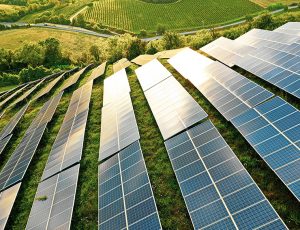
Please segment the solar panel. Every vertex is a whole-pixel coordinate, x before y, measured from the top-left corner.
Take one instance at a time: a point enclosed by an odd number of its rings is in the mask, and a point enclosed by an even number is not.
[[[62,91],[66,89],[76,83],[81,76],[92,66],[90,65],[87,66],[78,71],[67,79],[66,81],[63,85],[61,89],[61,91]]]
[[[30,104],[27,104],[21,108],[12,118],[8,123],[3,129],[0,134],[0,140],[1,140],[7,136],[12,133],[15,127],[23,116],[27,109],[29,105]]]
[[[290,190],[299,201],[300,199],[300,174],[298,173],[300,170],[300,111],[295,108],[283,100],[279,97],[276,97],[244,113],[232,120],[233,124],[262,158],[277,175]]]
[[[11,134],[7,136],[6,137],[1,139],[0,142],[0,155],[4,150],[5,148],[12,136],[12,134]]]
[[[180,48],[178,49],[166,50],[156,53],[154,56],[161,59],[167,59],[171,58],[177,54],[177,53],[181,52],[184,48]]]
[[[121,229],[139,229],[148,230],[162,229],[159,218],[150,182],[144,160],[139,142],[137,141],[103,163],[99,165],[99,170],[98,211],[98,228],[102,230],[108,229],[108,230],[112,229],[116,230]]]
[[[184,130],[207,117],[206,113],[192,97],[180,84],[176,79],[172,76],[155,86],[145,92],[145,95],[162,135],[165,140],[180,132]]]
[[[4,230],[11,211],[18,193],[21,183],[19,183],[14,186],[0,193],[0,230]]]
[[[78,164],[40,183],[37,190],[32,208],[29,217],[26,228],[27,230],[32,229],[70,229],[73,210],[75,199],[80,165]]]
[[[1,119],[5,112],[5,110],[1,112],[0,115],[0,119]]]
[[[140,55],[132,60],[130,61],[136,64],[141,66],[146,64],[156,58],[154,55],[144,54],[145,55]]]
[[[21,95],[21,97],[20,97],[9,106],[10,107],[12,107],[16,105],[29,97],[42,83],[43,85],[44,79],[43,79],[40,81],[35,85],[31,88]]]
[[[84,138],[86,125],[89,109],[89,104],[93,85],[93,81],[90,81],[75,91],[72,96],[70,103],[63,122],[59,132],[53,145],[46,165],[43,173],[42,180],[44,180],[57,173],[67,168],[81,160],[83,145]]]
[[[131,65],[131,64],[130,60],[129,62],[127,58],[123,58],[113,64],[113,69],[114,73],[117,73],[119,71],[124,69],[124,70]]]
[[[24,85],[16,91],[2,101],[0,103],[0,108],[6,104],[15,97],[19,94],[30,85],[28,84],[26,84]]]
[[[88,77],[88,81],[94,80],[95,79],[103,75],[105,72],[107,62],[105,62],[103,63],[97,67],[93,69],[93,70],[89,78]]]
[[[49,84],[36,95],[33,100],[37,100],[50,92],[53,88],[65,75],[65,73],[64,73],[60,75],[50,82],[49,83]]]
[[[135,70],[137,76],[143,90],[144,91],[145,91],[158,84],[159,83],[172,75],[157,59],[154,59],[141,67]]]
[[[190,63],[184,60],[189,60],[193,58],[193,60],[205,60],[207,58],[194,51],[186,49],[184,52],[178,54],[169,60],[170,64],[196,87],[216,108],[227,120],[230,120],[248,109],[248,108],[253,107],[261,103],[274,96],[274,94],[270,92],[236,72],[222,64],[218,62],[214,62],[206,61],[207,64],[192,62]],[[194,58],[194,57],[201,56],[198,58]]]
[[[62,92],[59,95],[47,101],[27,130],[20,143],[15,150],[2,170],[0,174],[0,191],[5,189],[14,184],[22,180],[32,159],[41,139],[48,122],[50,121],[54,113],[62,95]]]
[[[4,92],[4,93],[0,95],[0,100],[4,99],[4,98],[13,92],[17,90],[26,85],[27,84],[21,84],[23,85],[19,85],[14,88],[11,89]]]
[[[131,90],[130,91],[130,86],[128,81],[127,76],[125,69],[123,69],[109,77],[104,80],[104,89],[103,102],[103,106],[104,106],[113,101],[117,98],[119,98],[128,94]]]
[[[110,156],[131,144],[139,139],[140,137],[132,104],[131,99],[129,93],[125,96],[121,97],[113,103],[109,104],[102,108],[101,132],[100,139],[100,146],[99,159],[100,161]]]
[[[241,163],[230,148],[214,126],[209,120],[190,129],[172,138],[165,142],[168,154],[188,210],[194,229],[260,229],[264,228],[268,229],[276,223],[276,229],[287,229],[287,228]]]

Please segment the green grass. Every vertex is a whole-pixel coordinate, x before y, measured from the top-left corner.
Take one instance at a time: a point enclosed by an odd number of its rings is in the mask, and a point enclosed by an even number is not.
[[[137,0],[102,0],[94,2],[94,6],[85,11],[85,16],[87,20],[92,20],[106,25],[123,29],[135,32],[139,32],[142,28],[148,31],[155,31],[158,24],[162,24],[166,26],[167,29],[187,29],[198,28],[202,26],[204,21],[204,26],[209,26],[222,23],[251,14],[261,11],[262,9],[264,9],[248,0],[181,0],[174,3],[166,4],[157,4],[147,3]]]
[[[0,86],[0,92],[3,92],[14,88],[18,85],[11,85],[7,86]]]

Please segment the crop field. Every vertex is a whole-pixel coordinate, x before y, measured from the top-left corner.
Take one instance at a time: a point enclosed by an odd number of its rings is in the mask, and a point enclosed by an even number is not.
[[[253,2],[263,7],[267,7],[271,4],[277,3],[281,3],[287,5],[289,5],[293,3],[297,3],[297,0],[280,0],[282,1],[274,0],[250,0]]]
[[[147,3],[137,0],[101,0],[94,3],[93,7],[90,7],[85,13],[86,20],[93,20],[102,24],[128,30],[130,31],[137,32],[143,29],[150,31],[156,31],[157,25],[162,24],[168,29],[187,29],[200,28],[203,26],[210,26],[235,20],[244,16],[261,11],[263,8],[256,4],[248,0],[181,0],[177,2],[168,4],[157,4]]]

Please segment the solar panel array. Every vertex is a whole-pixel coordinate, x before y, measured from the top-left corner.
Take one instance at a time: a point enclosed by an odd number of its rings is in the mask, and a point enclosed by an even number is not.
[[[15,97],[18,95],[29,86],[29,84],[25,84],[17,90],[2,101],[0,103],[0,108],[2,107]]]
[[[103,75],[105,71],[107,62],[105,62],[103,63],[97,67],[93,69],[92,73],[91,74],[88,79],[88,81],[94,80],[95,79]]]
[[[139,81],[143,90],[144,91],[145,91],[151,88],[159,83],[172,75],[157,59],[155,59],[150,62],[135,70]]]
[[[10,215],[12,208],[18,193],[21,183],[19,183],[0,193],[0,230],[4,230],[8,219]]]
[[[138,140],[115,155],[103,163],[99,165],[99,194],[98,213],[99,229],[103,230],[108,229],[108,230],[112,229],[116,230],[121,229],[139,229],[148,230],[162,229],[159,218],[150,182],[144,160],[139,142]]]
[[[45,79],[43,79],[40,81],[31,88],[21,95],[21,97],[20,97],[15,101],[11,104],[10,105],[9,107],[12,107],[16,105],[26,99],[42,84],[43,84],[43,83]]]
[[[121,70],[124,69],[125,69],[131,65],[131,63],[127,58],[123,58],[113,64],[113,69],[114,73],[116,73]]]
[[[300,202],[300,119],[300,111],[296,109],[279,97],[277,97],[256,107],[244,113],[232,120],[234,125],[261,157],[278,176]]]
[[[271,229],[272,227],[276,229],[287,229],[283,222],[238,159],[214,126],[209,120],[190,129],[176,136],[165,142],[168,153],[190,216],[195,229]]]
[[[300,98],[300,37],[282,33],[257,29],[254,29],[234,41],[229,39],[221,38],[209,44],[201,49],[203,51],[226,64],[230,66],[236,65],[272,84],[298,98]]]
[[[157,60],[155,60],[137,69],[136,73],[144,91],[144,93],[152,111],[162,135],[165,140],[182,131],[207,117],[207,115],[203,109],[199,105],[177,81]],[[153,72],[153,74],[148,74]]]
[[[46,165],[43,173],[42,180],[44,180],[57,173],[67,168],[81,160],[85,131],[88,114],[89,110],[89,106],[93,83],[93,81],[90,81],[75,91],[72,96],[70,103],[63,122],[59,132],[53,145]]]
[[[109,77],[104,80],[104,89],[103,102],[103,106],[104,106],[113,101],[117,100],[123,96],[124,96],[130,93],[130,88],[125,69],[123,69]]]
[[[265,89],[224,65],[218,62],[212,62],[206,61],[205,65],[198,64],[195,62],[188,62],[184,60],[202,60],[207,58],[196,52],[190,49],[187,49],[183,52],[178,54],[169,60],[169,63],[180,73],[187,79],[192,82],[195,87],[206,97],[227,120],[230,120],[252,107],[261,103],[274,96],[273,94]]]
[[[61,93],[47,102],[46,102],[40,111],[27,130],[20,143],[17,147],[14,152],[10,157],[8,161],[3,168],[0,174],[0,191],[5,189],[9,187],[22,180],[32,159],[35,152],[41,139],[48,122],[51,120],[54,113],[62,95]]]
[[[40,183],[37,190],[32,208],[29,217],[26,228],[27,230],[32,229],[70,229],[73,210],[75,199],[77,185],[80,165],[78,164]]]
[[[157,58],[164,59],[168,59],[174,56],[178,53],[182,51],[185,48],[180,48],[178,49],[166,50],[159,52],[154,55]]]
[[[60,75],[50,82],[49,82],[47,86],[43,89],[35,96],[33,100],[37,100],[50,92],[57,83],[64,77],[66,73],[64,73]]]
[[[117,100],[107,105],[102,108],[101,132],[100,141],[100,150],[99,159],[100,161],[110,156],[124,148],[134,142],[140,139],[139,133],[133,108],[130,96],[129,94],[121,97]]]
[[[300,23],[298,22],[289,22],[276,29],[274,31],[282,33],[286,33],[287,34],[300,36]]]
[[[29,105],[28,103],[27,105],[23,106],[12,118],[9,122],[3,129],[0,134],[0,154],[1,154],[7,144],[12,136],[12,133],[14,129],[20,120],[23,116]]]
[[[140,55],[132,60],[130,61],[138,65],[144,65],[153,60],[156,58],[154,55],[146,54],[142,55]]]
[[[74,74],[68,78],[61,88],[61,92],[62,91],[68,88],[77,82],[80,77],[92,66],[90,65],[87,66],[78,71]]]

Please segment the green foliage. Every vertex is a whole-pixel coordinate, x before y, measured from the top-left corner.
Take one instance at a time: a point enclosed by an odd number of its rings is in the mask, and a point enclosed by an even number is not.
[[[19,62],[23,63],[27,65],[37,66],[43,64],[45,59],[45,52],[42,46],[38,44],[34,43],[26,43],[17,53],[18,62]]]
[[[34,67],[30,66],[27,68],[22,69],[19,73],[20,82],[24,83],[27,82],[39,79],[48,75],[52,74],[52,71],[42,66],[40,66]]]
[[[44,62],[46,65],[51,66],[57,64],[61,64],[63,57],[60,44],[60,41],[54,38],[49,38],[44,41],[42,41],[39,43],[44,49],[44,56],[45,54]]]
[[[89,50],[90,53],[93,57],[96,62],[100,62],[101,58],[101,52],[98,46],[96,45],[92,45]]]
[[[46,196],[40,196],[42,197],[37,197],[36,200],[41,201],[45,201],[49,198]]]
[[[157,35],[163,35],[165,33],[166,29],[166,27],[164,25],[160,24],[158,24],[156,30]]]
[[[164,49],[168,50],[170,49],[174,49],[182,47],[184,43],[183,41],[183,37],[177,33],[173,32],[166,32],[163,36],[162,40],[163,42]]]
[[[274,4],[270,4],[267,8],[269,11],[273,11],[281,9],[286,9],[287,7],[287,6],[281,3],[272,3]]]

